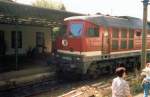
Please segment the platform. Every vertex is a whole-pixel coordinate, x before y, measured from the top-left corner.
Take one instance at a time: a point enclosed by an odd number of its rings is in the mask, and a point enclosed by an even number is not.
[[[5,73],[1,73],[0,76],[0,90],[3,90],[12,88],[24,85],[24,86],[30,84],[36,83],[37,82],[41,82],[43,80],[47,80],[53,78],[51,77],[55,75],[55,73],[54,69],[51,68],[51,66],[35,66],[37,67],[33,67],[31,68],[25,69],[14,71],[7,72]]]

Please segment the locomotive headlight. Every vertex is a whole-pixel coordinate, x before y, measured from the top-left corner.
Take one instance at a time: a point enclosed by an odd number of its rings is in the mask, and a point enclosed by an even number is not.
[[[63,56],[62,59],[66,60],[70,60],[71,62],[72,58],[71,57]]]
[[[65,39],[62,40],[62,45],[64,46],[68,46],[68,41]]]

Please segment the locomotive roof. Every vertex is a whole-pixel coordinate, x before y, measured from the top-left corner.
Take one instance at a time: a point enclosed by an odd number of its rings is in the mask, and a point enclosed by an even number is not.
[[[99,25],[103,25],[109,27],[107,26],[116,27],[129,28],[138,29],[142,29],[143,25],[143,23],[141,19],[133,17],[125,16],[116,17],[110,16],[99,15],[96,15],[92,16],[76,16],[70,17],[65,19],[65,21],[70,20],[77,20],[75,19],[85,20],[93,23]],[[150,27],[147,28],[150,29]]]

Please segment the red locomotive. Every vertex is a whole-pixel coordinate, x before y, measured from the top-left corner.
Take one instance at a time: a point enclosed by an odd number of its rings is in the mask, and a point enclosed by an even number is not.
[[[98,74],[109,72],[111,73],[116,68],[116,64],[124,64],[128,69],[128,67],[132,68],[136,67],[140,65],[140,60],[142,36],[141,37],[142,27],[142,20],[138,18],[130,17],[126,16],[118,17],[99,15],[96,15],[94,16],[76,16],[67,18],[64,20],[66,25],[66,32],[63,36],[59,36],[56,40],[56,47],[57,52],[55,55],[55,57],[57,61],[58,66],[60,67],[62,71],[64,71],[83,74],[87,74],[92,76],[96,76]],[[148,56],[149,58],[150,44],[150,33],[147,33],[147,46]],[[148,30],[150,25],[147,25]]]

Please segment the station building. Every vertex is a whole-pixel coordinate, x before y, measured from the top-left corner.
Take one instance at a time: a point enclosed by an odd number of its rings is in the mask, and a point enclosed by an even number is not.
[[[5,72],[9,71],[14,70],[29,68],[34,68],[38,66],[43,66],[48,64],[47,62],[50,56],[52,49],[52,41],[53,37],[52,36],[53,28],[56,27],[60,27],[64,26],[63,20],[67,17],[72,16],[83,15],[82,14],[64,11],[52,9],[50,9],[35,7],[27,5],[19,4],[14,2],[6,1],[0,1],[0,72]]]
[[[40,8],[26,5],[20,4],[18,4],[14,2],[0,1],[0,46],[0,55],[12,55],[16,53],[16,50],[18,54],[25,54],[30,50],[37,49],[39,53],[40,52],[44,52],[43,51],[50,54],[52,45],[51,44],[51,34],[53,27],[63,26],[63,19],[67,17],[77,15],[81,15],[81,14],[70,12],[57,10],[51,9]]]

